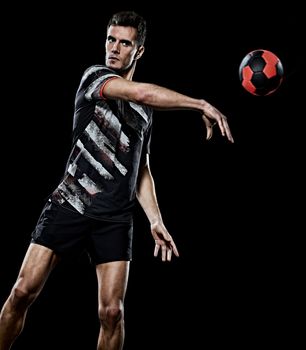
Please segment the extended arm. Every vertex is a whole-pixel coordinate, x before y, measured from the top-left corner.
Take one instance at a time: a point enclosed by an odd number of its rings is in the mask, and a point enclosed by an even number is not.
[[[212,138],[212,129],[214,124],[217,123],[223,136],[226,136],[230,142],[234,142],[226,117],[217,109],[209,103],[203,99],[198,99],[187,96],[170,89],[153,84],[145,83],[139,83],[127,80],[123,78],[111,79],[105,86],[103,90],[103,96],[112,99],[118,98],[149,106],[156,109],[185,109],[194,110],[200,112],[207,129],[207,139]]]
[[[170,261],[172,256],[172,251],[177,257],[179,254],[175,244],[171,236],[164,225],[158,204],[153,177],[152,176],[149,165],[149,159],[147,155],[147,161],[145,165],[142,169],[139,174],[139,178],[137,192],[137,198],[145,213],[150,223],[151,227],[151,232],[155,242],[154,256],[157,256],[161,249],[161,253],[162,261]]]

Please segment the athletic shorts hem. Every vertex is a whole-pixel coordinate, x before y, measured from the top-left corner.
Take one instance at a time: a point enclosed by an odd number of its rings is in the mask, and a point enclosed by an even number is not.
[[[128,262],[132,261],[132,258],[119,258],[117,259],[104,259],[93,261],[94,264],[97,265],[108,263],[115,262],[124,261]]]
[[[53,251],[56,255],[60,256],[62,255],[64,254],[62,254],[56,250],[56,248],[48,243],[43,241],[39,239],[32,238],[31,241],[31,243],[43,246]]]

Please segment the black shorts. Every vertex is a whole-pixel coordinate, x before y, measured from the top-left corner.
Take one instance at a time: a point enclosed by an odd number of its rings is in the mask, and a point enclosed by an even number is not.
[[[132,247],[133,225],[131,222],[113,222],[94,219],[77,213],[49,200],[44,207],[32,235],[32,242],[45,246],[51,249],[58,255],[64,257],[73,257],[87,251],[93,263],[97,264],[114,261],[129,261],[132,257]]]

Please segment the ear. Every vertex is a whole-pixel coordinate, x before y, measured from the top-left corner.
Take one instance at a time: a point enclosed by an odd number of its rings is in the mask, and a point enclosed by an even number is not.
[[[143,54],[145,49],[144,46],[139,46],[139,49],[138,47],[137,52],[135,56],[135,60],[137,60],[142,57]]]

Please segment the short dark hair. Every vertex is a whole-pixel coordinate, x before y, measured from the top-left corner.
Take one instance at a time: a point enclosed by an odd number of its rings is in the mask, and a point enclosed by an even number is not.
[[[137,31],[137,39],[136,39],[139,46],[144,44],[146,37],[147,26],[145,20],[142,16],[137,13],[133,11],[123,11],[113,14],[108,23],[107,28],[107,29],[112,25],[125,26],[129,26],[135,28]]]

